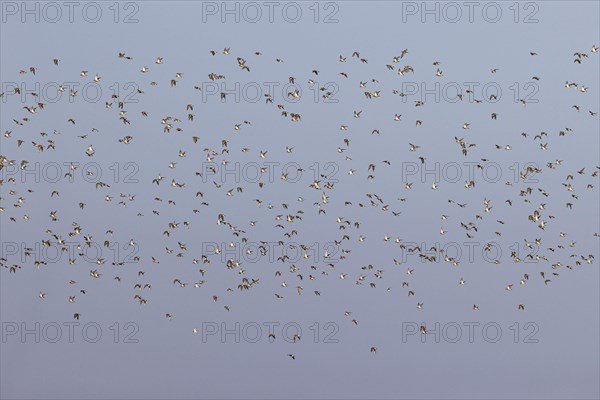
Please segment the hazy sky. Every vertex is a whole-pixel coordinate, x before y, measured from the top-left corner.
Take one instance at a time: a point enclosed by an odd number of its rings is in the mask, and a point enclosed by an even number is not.
[[[2,322],[0,396],[7,399],[186,398],[599,398],[599,237],[598,178],[591,175],[600,164],[599,112],[599,58],[591,46],[600,44],[597,1],[461,2],[336,1],[260,2],[143,1],[137,2],[1,2],[1,155],[18,163],[28,159],[30,174],[6,164],[0,174],[2,255],[0,318]],[[85,248],[83,235],[92,235],[93,246],[71,266],[68,252],[53,253],[41,245],[49,230]],[[296,248],[273,247],[268,255],[246,254],[242,237],[255,244],[263,241],[312,246],[309,259],[294,259]],[[461,252],[458,267],[442,259],[430,263],[393,243],[396,238],[431,255],[431,247]],[[524,242],[543,239],[532,253],[548,259],[527,263]],[[543,231],[526,218],[538,208],[548,226]],[[118,99],[125,99],[129,126],[119,120]],[[227,225],[217,225],[218,213],[244,233],[235,237]],[[220,153],[225,138],[230,153],[207,159],[205,147]],[[265,167],[262,190],[253,178],[256,165]],[[244,277],[261,280],[249,290],[237,290]],[[228,258],[240,260],[244,274],[225,265]],[[524,179],[517,174],[529,166],[543,170]],[[47,145],[50,138],[56,148],[38,152],[31,142]],[[456,137],[474,145],[464,157]],[[303,117],[295,123],[277,105]],[[171,116],[172,131],[165,134],[162,119]],[[460,222],[477,224],[478,232],[461,229]],[[71,178],[64,176],[72,162],[80,163]],[[470,172],[474,173],[475,188],[464,188]],[[45,103],[34,115],[22,108]],[[381,97],[367,99],[363,92],[380,91]],[[242,57],[251,71],[242,70],[235,58]],[[302,209],[302,220],[284,221]],[[300,342],[286,342],[300,328]],[[483,249],[490,241],[501,256]],[[274,259],[285,253],[293,259],[283,263]],[[575,51],[589,55],[574,64]],[[75,225],[82,228],[81,235],[69,237]],[[243,250],[226,252],[230,241]],[[35,248],[35,256],[24,257],[25,248]],[[525,273],[531,277],[525,286],[518,284]],[[491,199],[491,213],[485,213],[485,199]],[[151,181],[159,175],[166,177],[158,186]],[[414,331],[426,324],[428,336]],[[310,188],[316,176],[322,189]],[[415,72],[396,73],[407,65]],[[580,256],[597,258],[590,265]],[[290,99],[296,87],[301,99]],[[524,261],[514,263],[513,250]],[[532,195],[518,196],[530,186]],[[118,141],[132,135],[129,145]],[[299,235],[283,237],[294,228]],[[171,187],[172,179],[186,187]],[[139,305],[136,293],[148,301]],[[106,239],[117,244],[102,248]],[[97,180],[111,186],[96,188]]]

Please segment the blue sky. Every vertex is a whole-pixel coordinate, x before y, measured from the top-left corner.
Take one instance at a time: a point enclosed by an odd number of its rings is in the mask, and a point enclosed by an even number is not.
[[[255,3],[176,1],[75,3],[72,7],[61,3],[1,1],[1,127],[0,154],[18,164],[27,159],[29,173],[6,163],[1,176],[1,284],[1,397],[8,398],[599,398],[599,351],[598,197],[599,129],[598,73],[599,7],[596,1],[480,2],[473,3],[364,1]],[[41,244],[47,240],[60,249],[47,229],[75,244],[54,255]],[[456,266],[438,254],[435,263],[417,255],[433,256],[432,246],[459,260]],[[543,231],[527,217],[536,210],[547,225]],[[47,144],[50,138],[56,147],[40,153],[30,142]],[[243,278],[260,280],[248,290],[237,290]],[[263,167],[262,189],[252,177],[257,164]],[[125,101],[127,125],[119,117],[118,100]],[[456,138],[473,145],[465,157]],[[260,254],[261,241],[272,243],[268,255]],[[308,258],[295,257],[301,245],[307,247]],[[540,171],[521,178],[527,166]],[[24,108],[44,103],[33,115]],[[578,65],[574,52],[587,53]],[[413,333],[424,324],[430,334]],[[291,113],[301,114],[301,121],[291,122]],[[287,342],[300,329],[300,341]],[[81,165],[67,177],[72,162]],[[228,258],[241,264],[227,269]],[[381,92],[368,100],[363,92]],[[68,236],[79,225],[81,235]],[[83,235],[93,236],[87,247]]]

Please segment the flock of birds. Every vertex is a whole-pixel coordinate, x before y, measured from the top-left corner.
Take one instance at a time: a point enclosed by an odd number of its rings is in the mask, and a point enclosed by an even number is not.
[[[106,109],[102,118],[113,120],[126,135],[117,138],[94,126],[95,121],[55,114],[48,131],[36,133],[27,125],[52,110],[52,105],[45,104],[38,93],[26,93],[23,114],[12,120],[13,127],[4,131],[0,168],[26,170],[32,162],[17,154],[50,153],[67,141],[76,147],[82,159],[97,160],[110,155],[97,150],[96,140],[112,140],[115,146],[129,146],[135,153],[136,141],[144,141],[149,134],[134,134],[138,120],[150,120],[159,135],[184,135],[189,147],[168,155],[159,147],[153,153],[156,178],[139,184],[162,193],[164,197],[120,193],[111,182],[96,181],[89,193],[101,200],[97,208],[75,199],[61,197],[60,187],[53,187],[50,193],[38,193],[35,202],[28,199],[37,188],[9,174],[1,176],[0,214],[4,233],[3,241],[9,241],[14,224],[36,225],[42,231],[41,246],[58,246],[67,252],[66,242],[83,237],[77,254],[61,263],[89,269],[89,279],[65,281],[69,292],[63,301],[74,304],[72,316],[78,320],[87,314],[76,307],[80,298],[95,290],[97,280],[109,279],[131,291],[131,299],[143,306],[151,300],[152,282],[144,278],[150,265],[175,263],[189,266],[196,278],[192,280],[179,276],[168,278],[172,290],[202,289],[219,268],[231,272],[231,283],[211,297],[228,312],[227,293],[250,291],[262,283],[260,273],[274,274],[279,283],[273,290],[275,302],[287,296],[320,296],[323,289],[315,290],[312,282],[338,278],[374,290],[401,290],[421,310],[427,303],[411,285],[411,279],[419,273],[416,263],[395,259],[398,250],[419,256],[418,262],[444,262],[455,268],[462,264],[439,247],[422,248],[402,238],[403,226],[398,223],[398,234],[372,238],[360,229],[370,222],[342,216],[348,210],[375,209],[398,221],[420,203],[418,196],[410,196],[417,183],[407,182],[397,188],[398,197],[390,198],[361,187],[375,182],[375,171],[397,166],[398,160],[385,160],[360,166],[353,163],[353,135],[375,139],[385,133],[376,126],[364,133],[353,132],[351,122],[375,113],[377,98],[406,95],[401,90],[382,87],[377,77],[358,81],[343,67],[352,62],[366,74],[372,73],[368,59],[359,51],[338,57],[341,80],[364,98],[360,108],[340,117],[344,122],[331,134],[339,136],[339,144],[328,151],[342,167],[343,181],[353,180],[354,198],[341,198],[335,191],[337,183],[323,172],[308,185],[292,184],[285,191],[290,200],[279,205],[270,200],[269,188],[274,184],[262,181],[228,186],[214,175],[206,182],[202,171],[182,172],[176,160],[194,159],[197,164],[204,162],[224,166],[237,161],[237,154],[255,155],[254,161],[269,160],[273,151],[232,145],[241,134],[255,144],[264,145],[249,119],[234,121],[217,146],[211,146],[198,128],[203,124],[195,113],[200,107],[192,101],[172,115],[157,115],[142,109],[143,103],[130,104],[124,97],[114,93],[111,100],[94,106]],[[535,280],[548,287],[561,273],[594,263],[594,255],[579,249],[567,231],[548,236],[547,225],[559,226],[555,212],[566,213],[575,208],[580,196],[595,192],[600,165],[566,165],[561,159],[543,161],[541,167],[528,166],[521,171],[519,183],[502,182],[505,199],[491,201],[491,196],[462,202],[447,198],[447,209],[438,210],[441,229],[430,232],[435,239],[455,228],[468,239],[481,238],[478,232],[488,230],[500,238],[503,229],[522,213],[537,234],[519,239],[527,249],[541,248],[524,256],[513,250],[511,262],[538,261],[529,270],[498,288],[510,292]],[[256,237],[257,226],[269,229],[281,245],[301,236],[306,213],[340,231],[331,241],[341,250],[338,263],[330,262],[326,251],[322,260],[310,260],[310,243],[298,244],[303,260],[292,260],[282,254],[264,271],[249,268],[243,257],[231,257],[223,262],[220,248],[206,255],[196,245],[186,244],[190,226],[201,225],[223,230],[234,243],[258,242],[262,257],[270,250],[265,239]],[[133,264],[99,257],[91,266],[83,260],[84,248],[98,242],[109,248],[118,232],[111,229],[98,232],[73,220],[68,229],[57,228],[66,208],[72,208],[83,217],[88,213],[100,215],[108,221],[114,204],[131,211],[132,217],[157,221],[156,234],[164,239],[164,249],[152,248],[150,257],[135,255]],[[551,146],[563,146],[575,133],[571,127],[558,127],[555,132],[514,133],[512,144],[499,143],[488,150],[505,152],[519,147],[544,153]],[[472,158],[479,150],[471,121],[449,129],[464,135],[447,134],[438,143],[457,158],[485,163],[490,158]],[[388,265],[352,265],[351,251],[381,240],[392,246]],[[48,269],[47,261],[33,257],[33,247],[26,247],[24,263],[20,254],[0,259],[6,279],[26,268]],[[236,65],[243,74],[253,74],[254,58],[267,57],[255,51],[248,60],[227,49],[210,51],[209,58]],[[376,66],[377,74],[413,75],[415,71],[410,64],[411,52],[406,48],[384,65]],[[264,107],[273,108],[291,124],[301,124],[310,116],[302,115],[293,102],[278,103],[270,94],[264,94]],[[147,64],[121,52],[114,58],[146,76],[169,62],[161,57]],[[135,93],[142,99],[147,91],[173,90],[186,84],[187,73],[177,72],[167,82],[153,81]],[[395,142],[417,163],[426,163],[429,148],[421,144],[404,143],[400,133]],[[231,218],[219,208],[227,198],[237,196],[239,209],[247,209],[247,221]],[[573,105],[573,117],[597,118],[599,111],[590,109],[588,97],[581,97],[582,103]],[[575,52],[573,64],[597,62],[598,46],[593,45],[589,53]],[[556,184],[550,187],[527,183],[527,176],[551,173]],[[23,68],[18,74],[39,74],[39,70],[64,67],[58,58],[39,66]],[[181,209],[176,202],[195,205],[184,220],[175,220],[169,212]],[[563,89],[583,93],[592,89],[580,81],[565,81]],[[306,81],[311,84],[321,72],[315,68],[299,77],[289,76],[289,82]],[[78,78],[83,82],[102,82],[101,74],[82,70]],[[26,212],[28,208],[47,208],[48,219],[36,220]],[[41,302],[59,292],[58,288],[40,286],[38,296]],[[400,269],[406,278],[397,282],[383,276],[386,270]],[[431,74],[437,78],[445,77],[442,63],[434,60]],[[149,234],[140,230],[139,237],[125,240],[132,249]],[[138,268],[133,282],[123,278],[123,268]],[[388,116],[399,125],[408,118],[409,111]],[[227,81],[226,75],[218,72],[208,74],[209,81]],[[458,208],[470,213],[470,219],[463,221],[453,216]],[[260,198],[252,198],[246,194],[250,185],[257,186]],[[341,310],[353,325],[360,324],[352,311]],[[294,145],[280,149],[284,156],[294,157]],[[470,179],[464,183],[465,194],[479,182]],[[413,129],[426,129],[426,121],[415,119]],[[142,213],[139,201],[153,208],[151,214]],[[320,96],[327,100],[334,92],[322,87]],[[77,91],[60,86],[72,98],[80,95]],[[72,165],[64,177],[73,177],[78,167]],[[299,90],[287,92],[289,99],[300,98]],[[526,305],[517,301],[513,308],[524,312]],[[171,320],[177,314],[175,309],[161,317]],[[500,121],[502,116],[495,112],[485,117]],[[467,285],[469,280],[462,277],[452,284]],[[430,197],[443,183],[432,183]],[[414,107],[427,107],[426,101],[414,101]],[[256,217],[257,208],[265,212],[268,218]],[[501,68],[490,68],[490,74],[501,74]],[[227,93],[222,92],[219,99],[227,103]],[[22,97],[6,95],[8,102]],[[581,232],[598,238],[599,232]],[[289,177],[283,172],[279,178],[283,182]],[[427,334],[427,326],[421,326],[421,334]],[[21,94],[18,87],[9,95]],[[370,352],[375,353],[378,346],[370,346]],[[475,98],[474,108],[483,101]],[[528,104],[521,98],[519,108]],[[503,220],[494,215],[510,215]],[[524,57],[537,57],[533,51]]]

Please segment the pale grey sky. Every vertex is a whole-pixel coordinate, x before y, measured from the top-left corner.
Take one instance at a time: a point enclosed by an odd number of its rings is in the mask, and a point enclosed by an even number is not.
[[[590,49],[600,44],[597,1],[455,2],[336,1],[332,2],[238,2],[162,1],[71,3],[1,1],[1,132],[1,154],[9,160],[26,160],[39,172],[28,174],[6,165],[3,173],[1,227],[2,256],[0,318],[2,322],[0,395],[3,399],[196,398],[599,398],[599,241],[598,178],[591,175],[599,163],[598,113],[599,59]],[[214,254],[214,243],[226,252],[228,242],[285,241],[317,246],[320,255],[285,263],[238,253]],[[105,265],[96,265],[93,251],[70,266],[66,254],[55,258],[40,246],[48,229],[80,244],[88,233],[100,247],[105,239],[117,242],[120,250],[102,248]],[[426,262],[393,243],[397,236],[410,247],[460,249],[462,256],[457,268],[445,261]],[[221,153],[221,139],[228,139],[230,153],[213,157],[217,167],[224,158],[232,169],[239,163],[240,177],[207,173],[206,147]],[[524,240],[532,241],[543,238],[537,253],[549,260],[515,263],[510,254],[518,243],[520,258],[525,259]],[[250,178],[251,167],[273,161],[274,180],[261,189]],[[351,249],[332,269],[323,251],[346,233],[351,237],[334,251],[334,259]],[[14,85],[38,93],[45,107],[32,115],[22,108],[36,104],[31,95],[14,94]],[[315,172],[338,179],[333,188],[311,189]],[[535,182],[513,177],[530,163],[542,169]],[[162,117],[181,118],[182,132],[163,133]],[[119,121],[115,90],[128,99],[126,125]],[[109,188],[97,188],[84,171],[100,170]],[[36,246],[46,265],[34,266],[35,257],[23,259],[24,248]],[[542,203],[545,231],[526,218]],[[290,75],[303,91],[296,104],[288,98]],[[484,246],[493,240],[503,253],[495,265]],[[236,238],[225,225],[216,225],[218,214],[246,233]],[[239,257],[246,274],[225,268],[226,259]],[[249,291],[238,291],[242,276],[261,280]],[[277,104],[303,116],[299,123],[282,116]],[[38,152],[30,142],[45,143],[54,139],[57,149]],[[454,136],[475,144],[464,157]],[[324,191],[329,197],[325,215],[316,213]],[[65,176],[71,162],[80,162],[72,182]],[[577,199],[562,185],[571,173]],[[302,219],[287,224],[284,217],[303,209]],[[298,327],[303,331],[299,343],[285,341]],[[475,173],[476,187],[464,188],[471,167]],[[74,220],[83,228],[81,236],[69,237]],[[341,230],[337,218],[362,225]],[[463,230],[459,222],[478,224],[478,232]],[[130,261],[137,254],[141,261],[113,267],[111,261]],[[288,164],[304,170],[296,183]],[[285,229],[274,228],[276,215],[283,215]],[[573,62],[575,52],[588,53],[580,65]],[[379,90],[382,97],[366,99],[363,92]],[[244,58],[251,71],[241,70],[235,58]],[[208,253],[212,264],[192,263]],[[128,146],[117,141],[128,134],[134,138]],[[152,289],[133,289],[136,283],[151,283]],[[457,162],[462,176],[450,183]],[[412,333],[424,323],[431,334]],[[149,301],[142,306],[132,297],[137,293]],[[591,254],[597,259],[590,265],[579,257]],[[396,71],[405,65],[415,69],[400,76]],[[484,199],[491,199],[492,213],[485,213]],[[159,174],[166,177],[159,187],[151,182]],[[527,186],[534,189],[529,197],[518,196]],[[441,179],[426,173],[439,166]],[[531,275],[527,285],[518,284],[524,273]],[[224,80],[209,80],[210,73],[225,75]],[[96,153],[91,158],[84,153],[91,143]],[[52,223],[48,214],[56,209],[59,220]],[[99,280],[89,276],[94,268],[103,274]],[[188,284],[184,289],[173,283],[175,277]],[[276,338],[271,344],[268,326],[273,326]],[[273,104],[265,104],[265,93],[272,93]],[[242,185],[244,193],[224,194]],[[362,273],[367,276],[362,285],[354,284]],[[179,258],[179,241],[188,247]],[[262,336],[251,344],[258,325]],[[490,166],[484,174],[474,163]],[[172,178],[186,188],[170,187]],[[218,92],[231,92],[222,103]],[[455,102],[457,87],[465,97]],[[62,336],[52,343],[58,325]],[[351,56],[356,50],[368,63]],[[458,326],[462,336],[452,343]],[[298,236],[283,237],[294,228]],[[116,57],[121,51],[134,60]],[[404,48],[409,53],[395,63]],[[563,161],[552,170],[546,164]],[[287,171],[291,182],[279,179]],[[421,147],[412,153],[409,142]],[[23,267],[10,274],[12,264]],[[58,84],[68,89],[57,95]],[[72,86],[78,97],[67,96]],[[93,344],[97,328],[103,332]]]

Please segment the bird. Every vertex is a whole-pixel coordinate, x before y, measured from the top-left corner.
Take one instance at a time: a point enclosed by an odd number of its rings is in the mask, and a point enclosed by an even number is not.
[[[33,273],[49,277],[34,284],[43,312],[61,311],[57,304],[69,302],[74,320],[99,316],[89,300],[111,297],[105,307],[145,307],[149,318],[166,318],[169,330],[202,333],[187,317],[197,308],[217,317],[236,314],[239,302],[277,302],[277,307],[299,307],[343,314],[373,354],[386,349],[372,329],[376,314],[365,317],[359,308],[377,309],[379,302],[398,298],[397,311],[427,313],[454,308],[489,313],[480,293],[497,294],[497,309],[532,312],[544,300],[539,288],[559,294],[561,279],[586,279],[597,257],[593,241],[600,237],[586,222],[598,189],[599,166],[593,163],[595,149],[585,141],[598,122],[593,99],[594,81],[585,63],[596,69],[598,47],[594,44],[589,52],[576,49],[549,54],[521,51],[499,64],[482,53],[465,68],[442,57],[435,49],[342,49],[306,55],[295,45],[262,52],[225,42],[206,49],[201,42],[197,56],[203,72],[181,62],[181,56],[161,47],[148,56],[138,48],[134,58],[123,52],[107,56],[104,48],[97,49],[101,65],[81,55],[59,59],[40,55],[40,67],[30,67],[25,55],[14,55],[20,66],[6,76],[21,80],[46,76],[49,67],[56,81],[90,83],[101,86],[118,74],[137,76],[135,85],[110,91],[102,101],[85,103],[86,112],[76,103],[90,94],[65,83],[56,90],[71,100],[49,104],[38,90],[4,89],[10,126],[4,129],[0,204],[11,243],[28,236],[43,250],[57,248],[65,268],[60,273],[29,244],[22,254],[2,254],[0,266],[7,270],[6,279],[34,285]],[[536,93],[517,93],[513,101],[526,107],[493,107],[501,94],[460,87],[451,105],[409,93],[406,80],[453,79],[458,72],[500,76],[527,61],[531,81],[560,88],[553,96],[553,115],[536,112]],[[252,103],[231,84],[261,77],[286,85],[284,90],[262,91]],[[565,70],[543,77],[538,62],[553,63],[565,61]],[[492,266],[483,269],[460,244],[465,242],[482,246],[474,253]],[[285,338],[297,346],[308,339],[299,332]],[[436,293],[427,290],[427,279],[437,278]],[[50,182],[50,167],[57,169],[57,182]],[[434,333],[422,322],[419,329],[422,335]],[[496,259],[490,259],[497,248],[507,251]],[[289,350],[277,355],[297,359]],[[69,160],[65,163],[48,164],[51,159]],[[353,307],[353,295],[364,307]],[[451,252],[457,243],[463,254]],[[452,180],[452,167],[461,173]]]

